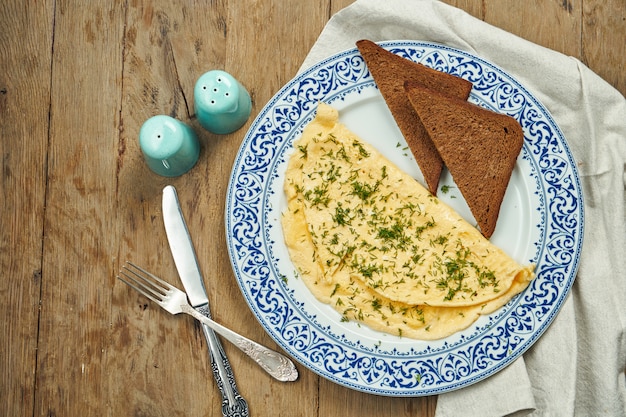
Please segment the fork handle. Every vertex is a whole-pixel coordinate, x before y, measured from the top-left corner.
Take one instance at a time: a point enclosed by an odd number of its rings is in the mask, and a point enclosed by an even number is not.
[[[278,380],[283,382],[294,381],[298,378],[298,373],[296,368],[292,361],[283,355],[242,336],[204,316],[188,305],[183,304],[181,307],[182,312],[192,316],[232,343],[238,348],[251,358],[262,368],[273,377]]]

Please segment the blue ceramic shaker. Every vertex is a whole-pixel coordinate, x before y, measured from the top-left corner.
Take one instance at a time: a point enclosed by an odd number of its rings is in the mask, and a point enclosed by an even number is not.
[[[152,171],[159,175],[167,177],[173,177],[181,175],[190,170],[198,160],[200,149],[199,142],[195,133],[188,125],[174,118],[164,115],[156,115],[145,121],[140,130],[139,139],[141,149],[147,164]]]
[[[194,88],[194,97],[195,113],[200,124],[208,131],[217,134],[227,134],[235,131],[245,124],[250,115],[251,109],[251,99],[248,92],[235,78],[225,71],[213,70],[202,75],[197,81]]]

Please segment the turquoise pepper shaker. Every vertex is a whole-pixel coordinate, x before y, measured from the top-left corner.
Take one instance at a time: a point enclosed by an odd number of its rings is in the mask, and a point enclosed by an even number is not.
[[[247,90],[232,76],[226,72],[219,70],[213,70],[204,74],[197,80],[194,90],[194,102],[196,115],[199,122],[204,128],[210,132],[218,134],[227,134],[233,132],[243,126],[249,117],[251,110],[251,99]]]
[[[199,142],[195,133],[188,125],[174,118],[164,115],[156,115],[145,121],[140,130],[139,139],[141,149],[147,164],[152,171],[159,175],[167,177],[173,177],[181,175],[190,170],[198,160],[200,149]]]

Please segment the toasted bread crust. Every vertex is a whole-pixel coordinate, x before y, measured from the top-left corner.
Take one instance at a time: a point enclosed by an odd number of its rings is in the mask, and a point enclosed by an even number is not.
[[[432,194],[436,195],[439,180],[443,166],[443,161],[407,97],[404,87],[404,81],[418,82],[428,87],[459,98],[465,101],[469,96],[472,87],[471,83],[458,77],[432,69],[388,51],[369,40],[360,40],[356,44],[364,59],[370,72],[407,143],[423,175],[429,190]]]
[[[523,144],[523,130],[518,121],[512,117],[485,109],[474,104],[441,93],[414,82],[405,82],[405,89],[409,100],[419,116],[430,137],[460,190],[485,237],[490,238],[495,229],[502,201],[518,156]]]

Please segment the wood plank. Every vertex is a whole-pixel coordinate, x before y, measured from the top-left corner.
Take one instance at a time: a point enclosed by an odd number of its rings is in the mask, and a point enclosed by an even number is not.
[[[111,300],[117,242],[116,230],[115,180],[121,80],[121,44],[123,29],[123,9],[105,1],[81,2],[69,1],[55,1],[49,153],[48,162],[48,189],[46,200],[40,330],[34,415],[103,415],[111,398],[107,386],[101,383],[109,371],[105,366],[108,353]]]
[[[579,56],[581,51],[580,36],[580,22],[581,6],[579,2],[561,1],[530,0],[522,2],[514,0],[489,0],[484,3],[484,20],[489,23],[530,41],[568,55]]]
[[[579,58],[596,73],[626,96],[626,2],[622,0],[585,0],[583,4],[582,35],[582,53]]]
[[[0,139],[0,268],[3,277],[0,282],[0,376],[0,416],[23,416],[32,415],[34,401],[40,291],[42,272],[41,258],[43,237],[43,227],[50,97],[51,36],[53,24],[53,1],[46,1],[35,4],[13,1],[0,4]]]
[[[338,385],[325,379],[321,380],[319,393],[320,403],[320,407],[319,416],[361,416],[366,417],[389,416],[410,417],[433,416],[436,405],[436,397],[399,398],[391,397],[383,397],[355,391]]]
[[[478,18],[530,41],[557,51],[577,58],[624,95],[626,95],[626,29],[626,3],[620,0],[585,0],[580,2],[564,1],[549,2],[538,0],[523,2],[512,0],[441,0],[446,3],[462,9]]]
[[[355,0],[331,0],[331,3],[328,17],[330,18],[335,14],[340,11],[344,8],[347,7],[355,2]]]
[[[479,19],[484,20],[485,16],[485,1],[481,0],[441,0],[442,2],[453,6],[463,10],[475,17]]]

